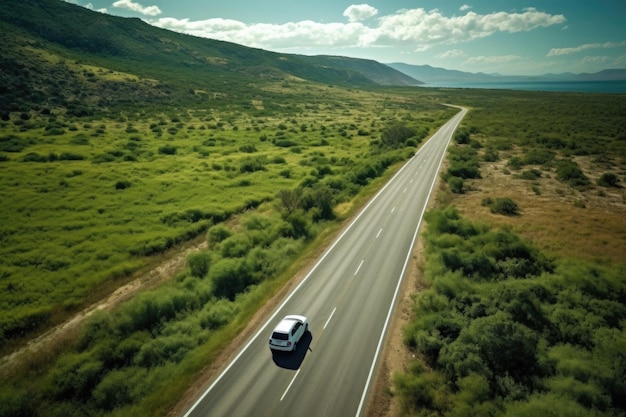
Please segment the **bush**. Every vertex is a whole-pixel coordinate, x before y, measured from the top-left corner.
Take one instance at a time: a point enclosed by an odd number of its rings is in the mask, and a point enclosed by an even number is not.
[[[499,155],[497,150],[492,148],[488,148],[490,149],[486,149],[483,156],[483,160],[486,162],[495,162],[499,160]]]
[[[240,151],[246,153],[252,153],[257,152],[257,150],[254,144],[244,144],[246,145],[241,145],[239,148]]]
[[[520,178],[526,180],[535,180],[540,178],[541,176],[541,172],[536,169],[529,169],[531,170],[527,170],[523,171],[520,175]]]
[[[470,142],[470,134],[468,131],[464,130],[459,130],[454,134],[454,139],[457,144],[469,144]]]
[[[130,187],[131,185],[132,184],[128,181],[124,180],[120,181],[117,181],[115,185],[115,189],[118,190],[122,190]]]
[[[209,248],[213,248],[216,244],[221,242],[231,236],[232,236],[232,231],[228,228],[222,225],[215,225],[210,228],[207,233],[207,241]]]
[[[240,167],[240,173],[249,173],[257,171],[265,171],[266,169],[264,165],[268,162],[261,158],[251,158],[245,160],[241,162]]]
[[[556,163],[556,172],[557,178],[561,181],[565,182],[575,187],[585,186],[589,184],[589,178],[585,175],[576,162],[569,160],[561,160]]]
[[[7,135],[0,138],[0,151],[7,152],[20,152],[27,147],[36,143],[33,139],[21,138],[15,135]]]
[[[511,157],[507,163],[507,167],[508,167],[514,170],[520,170],[524,164],[524,163],[522,159],[516,156],[512,157]]]
[[[387,147],[392,148],[404,147],[406,140],[413,137],[416,135],[416,131],[403,125],[394,125],[396,126],[387,127],[381,134],[381,141],[382,145]]]
[[[23,158],[23,162],[39,162],[39,163],[43,162],[47,162],[49,161],[48,157],[39,154],[35,152],[31,152],[26,154]]]
[[[487,198],[483,200],[482,205],[490,207],[491,212],[495,214],[501,214],[511,216],[519,214],[519,208],[516,202],[508,197],[498,198],[493,199],[491,198]]]
[[[450,176],[448,179],[447,183],[449,187],[451,192],[458,194],[460,194],[464,193],[464,180],[461,178],[454,176]]]
[[[159,154],[170,155],[175,155],[177,152],[177,147],[172,145],[166,145],[158,148],[158,152]]]
[[[199,253],[194,253],[188,256],[187,261],[192,276],[199,278],[204,278],[208,274],[211,262],[211,255],[207,252],[197,252]]]
[[[526,153],[523,158],[523,163],[529,165],[543,165],[548,163],[552,161],[556,157],[556,153],[552,151],[545,149],[539,149],[533,148]]]
[[[230,322],[237,313],[238,312],[236,305],[224,299],[221,299],[212,304],[208,304],[202,312],[200,316],[200,325],[204,328],[212,330],[215,330]]]
[[[61,160],[68,160],[72,161],[81,160],[87,159],[85,157],[79,154],[72,153],[68,152],[64,152],[60,154],[58,159]]]
[[[608,172],[603,174],[602,175],[597,181],[598,185],[605,187],[618,187],[619,185],[619,180],[617,176],[613,173]]]
[[[239,233],[231,236],[225,239],[220,243],[219,247],[221,255],[226,258],[240,258],[245,256],[249,252],[253,245],[252,241],[248,235],[244,233]]]
[[[220,260],[213,265],[209,274],[213,284],[213,291],[215,296],[233,301],[237,295],[243,292],[247,287],[253,283],[252,278],[247,269],[245,263],[242,259],[234,258],[226,258]]]

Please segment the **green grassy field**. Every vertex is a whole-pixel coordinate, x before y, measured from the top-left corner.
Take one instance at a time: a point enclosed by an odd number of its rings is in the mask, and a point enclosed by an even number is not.
[[[275,199],[280,189],[326,187],[335,205],[348,200],[371,179],[379,176],[390,162],[406,158],[417,143],[451,113],[443,107],[423,100],[351,91],[322,86],[286,87],[267,85],[269,92],[284,95],[280,109],[257,98],[250,113],[213,109],[178,109],[165,114],[144,109],[140,114],[120,114],[113,119],[81,118],[31,113],[13,114],[0,125],[0,195],[3,202],[0,252],[3,286],[0,340],[4,349],[69,315],[112,289],[111,281],[123,281],[146,264],[147,258],[203,233],[211,225]],[[395,125],[408,126],[416,133],[408,148],[380,144],[381,131]]]

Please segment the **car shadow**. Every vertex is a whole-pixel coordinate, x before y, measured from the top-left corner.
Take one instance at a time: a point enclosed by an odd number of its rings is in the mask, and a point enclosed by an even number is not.
[[[310,331],[303,334],[299,342],[297,343],[296,350],[291,352],[276,351],[272,351],[272,359],[277,366],[285,369],[294,370],[299,369],[308,351],[309,351],[312,340],[312,335]]]

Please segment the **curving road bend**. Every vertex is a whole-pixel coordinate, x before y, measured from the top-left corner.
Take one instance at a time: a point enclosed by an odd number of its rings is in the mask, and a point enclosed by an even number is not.
[[[461,108],[459,112],[436,132],[366,206],[324,254],[298,286],[275,310],[271,317],[248,342],[189,410],[184,417],[309,416],[362,416],[367,396],[403,276],[405,272],[423,215],[451,137],[468,110]],[[268,346],[268,338],[275,324],[286,314],[301,314],[309,317],[309,332],[305,334],[293,353],[272,353]]]

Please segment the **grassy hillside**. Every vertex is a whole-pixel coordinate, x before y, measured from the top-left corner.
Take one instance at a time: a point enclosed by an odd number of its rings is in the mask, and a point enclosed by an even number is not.
[[[243,96],[250,98],[262,93],[257,85],[266,81],[286,81],[298,79],[343,86],[408,85],[416,82],[409,77],[378,62],[346,58],[339,60],[274,53],[230,43],[194,37],[156,28],[136,19],[120,18],[91,11],[60,0],[35,0],[27,2],[8,0],[0,3],[0,24],[2,35],[0,68],[3,68],[0,94],[3,98],[1,111],[27,109],[29,104],[86,106],[92,111],[149,100],[164,105],[175,105],[192,97],[199,106],[214,106],[215,95],[234,105]],[[95,67],[105,72],[120,75],[102,80],[74,65]],[[94,86],[83,81],[96,82],[99,91],[93,92]]]

